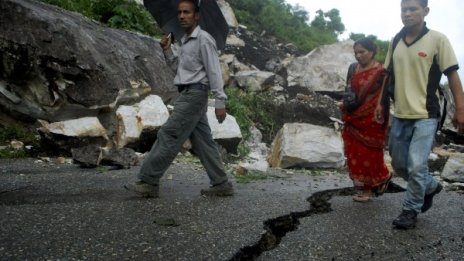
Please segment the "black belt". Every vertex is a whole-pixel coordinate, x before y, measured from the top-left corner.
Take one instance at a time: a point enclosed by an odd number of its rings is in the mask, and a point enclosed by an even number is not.
[[[179,93],[185,90],[194,89],[196,90],[209,91],[209,87],[206,85],[198,83],[194,83],[196,84],[177,85],[178,91]]]

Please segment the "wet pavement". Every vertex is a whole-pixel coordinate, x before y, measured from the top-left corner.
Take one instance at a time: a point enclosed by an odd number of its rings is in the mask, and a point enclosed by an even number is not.
[[[404,192],[388,193],[367,203],[356,203],[351,200],[351,182],[344,173],[297,170],[293,171],[271,170],[267,179],[243,184],[232,178],[236,191],[236,196],[223,198],[208,198],[200,195],[200,189],[209,186],[206,174],[196,165],[181,159],[171,166],[162,181],[159,199],[144,199],[136,197],[122,188],[124,184],[135,180],[134,175],[138,168],[111,170],[105,168],[83,169],[75,165],[59,165],[51,163],[36,163],[35,159],[13,160],[0,160],[0,260],[220,260],[464,260],[464,195],[445,191],[436,196],[432,209],[420,215],[417,228],[412,230],[392,230],[391,222],[400,212]],[[311,205],[308,200],[311,196],[318,199]]]

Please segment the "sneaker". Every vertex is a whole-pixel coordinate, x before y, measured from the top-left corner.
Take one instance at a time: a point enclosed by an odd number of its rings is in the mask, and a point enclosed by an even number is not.
[[[235,193],[234,192],[233,186],[231,182],[226,182],[221,184],[213,186],[207,189],[202,189],[201,191],[201,195],[208,196],[220,196],[218,197],[227,196],[231,196]]]
[[[124,185],[124,187],[126,190],[134,192],[139,195],[146,198],[158,198],[159,196],[159,186],[146,183],[142,181],[137,181],[137,182]]]
[[[440,193],[443,188],[443,186],[439,183],[437,183],[437,185],[436,190],[429,194],[424,196],[424,202],[422,207],[421,208],[421,212],[423,213],[430,209],[432,207],[433,201],[433,197],[438,194]]]
[[[413,210],[403,210],[401,214],[394,220],[392,224],[397,228],[404,229],[410,229],[415,227],[417,222],[417,212]]]

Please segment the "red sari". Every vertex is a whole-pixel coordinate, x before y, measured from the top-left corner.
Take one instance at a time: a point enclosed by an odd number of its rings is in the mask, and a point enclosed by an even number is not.
[[[390,178],[390,174],[384,162],[384,149],[387,124],[380,124],[375,121],[374,117],[374,113],[380,94],[381,85],[384,74],[384,69],[382,64],[378,64],[364,71],[354,73],[351,82],[353,90],[358,94],[361,104],[354,112],[349,113],[342,109],[342,117],[344,124],[342,131],[342,136],[344,143],[344,150],[347,161],[347,165],[350,176],[356,187],[363,187],[366,189],[371,189],[383,184]]]

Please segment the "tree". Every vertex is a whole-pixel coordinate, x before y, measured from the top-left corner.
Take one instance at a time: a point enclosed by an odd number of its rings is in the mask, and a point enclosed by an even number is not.
[[[302,6],[298,5],[294,6],[287,4],[285,0],[227,0],[233,9],[239,23],[246,25],[249,30],[257,32],[265,31],[284,42],[291,42],[298,48],[303,51],[309,51],[318,46],[326,44],[331,44],[338,41],[337,37],[345,30],[337,9],[334,9],[326,13],[321,12],[316,18],[315,26],[308,24],[309,18],[309,14]],[[317,19],[321,21],[317,25]]]
[[[345,30],[345,27],[340,16],[340,13],[338,9],[332,9],[325,13],[325,18],[326,16],[329,20],[327,24],[327,30],[335,33],[338,35],[342,34]]]
[[[332,33],[336,35],[340,35],[341,34],[345,31],[345,27],[341,19],[340,14],[338,9],[332,9],[327,12],[326,13],[321,10],[319,10],[315,13],[317,14],[315,18],[311,23],[311,26],[318,28],[321,31],[323,31],[328,33]]]
[[[301,5],[297,4],[294,6],[290,6],[290,9],[294,17],[302,23],[305,23],[309,21],[309,14]]]

